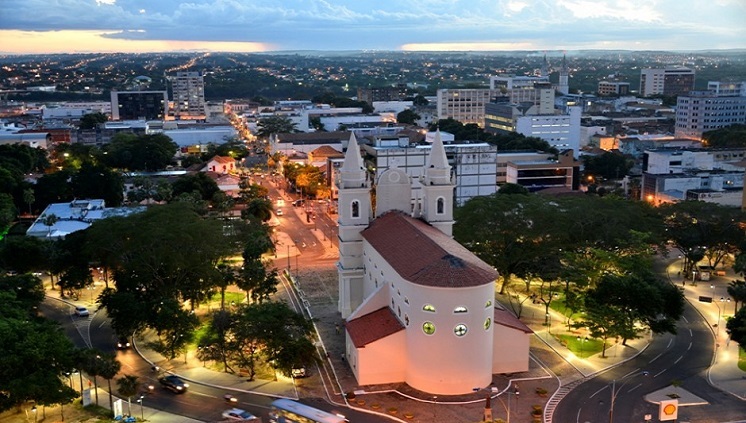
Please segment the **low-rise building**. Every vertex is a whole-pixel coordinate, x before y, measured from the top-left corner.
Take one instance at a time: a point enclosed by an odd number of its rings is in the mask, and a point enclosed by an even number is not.
[[[116,216],[124,216],[144,211],[146,207],[126,207],[106,208],[104,199],[91,199],[89,200],[76,200],[64,203],[52,203],[43,211],[26,232],[27,236],[51,239],[60,239],[74,232],[86,229],[91,226],[94,221]]]

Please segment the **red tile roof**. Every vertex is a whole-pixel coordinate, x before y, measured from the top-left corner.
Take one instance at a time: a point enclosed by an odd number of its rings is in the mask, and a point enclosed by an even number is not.
[[[232,163],[236,161],[231,157],[215,155],[210,161],[216,161],[220,163]]]
[[[347,332],[356,348],[361,348],[373,342],[405,329],[404,327],[388,307],[385,307],[355,319],[347,322],[345,326]]]
[[[421,220],[412,218],[399,211],[391,211],[375,219],[368,228],[361,233],[363,237],[393,268],[403,279],[420,285],[452,288],[478,286],[493,282],[498,276],[496,271],[452,238]]]
[[[323,145],[311,151],[310,154],[316,158],[329,157],[336,158],[340,158],[345,157],[343,153],[327,145]]]
[[[508,311],[503,308],[498,306],[494,310],[494,323],[503,326],[509,327],[529,333],[533,333],[533,330],[531,329],[517,318],[514,314]]]

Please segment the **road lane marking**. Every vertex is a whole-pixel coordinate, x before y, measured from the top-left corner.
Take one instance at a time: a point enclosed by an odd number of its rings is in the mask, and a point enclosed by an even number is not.
[[[633,391],[643,385],[641,384],[639,384],[637,385],[632,388],[628,390],[628,393]]]
[[[663,353],[661,353],[654,358],[647,363],[650,364],[652,363],[662,356]]]
[[[636,369],[631,371],[620,378],[620,380],[622,380],[633,374],[638,372],[640,369],[638,368]]]
[[[661,371],[652,377],[654,378],[660,375],[666,371],[668,370],[666,369],[665,369]]]
[[[682,319],[687,323],[689,323],[688,319],[684,316],[682,316]]]
[[[684,357],[683,355],[681,356],[676,360],[675,360],[674,364],[676,364]]]
[[[690,350],[692,346],[692,342],[690,342],[688,347],[687,350],[688,351]]]
[[[693,333],[691,329],[689,329],[689,332],[690,336],[693,336]]]
[[[590,396],[590,398],[594,398],[593,397],[607,388],[607,386],[605,386],[601,388],[600,389]]]
[[[670,347],[673,342],[673,339],[670,339],[666,348],[667,349]]]

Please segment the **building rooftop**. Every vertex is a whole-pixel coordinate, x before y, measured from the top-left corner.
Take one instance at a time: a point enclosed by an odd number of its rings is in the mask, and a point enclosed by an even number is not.
[[[397,274],[406,280],[419,285],[447,288],[478,286],[493,282],[498,276],[496,271],[452,238],[421,220],[410,217],[399,211],[390,211],[375,219],[368,228],[362,232],[363,238],[371,244],[392,267]]]

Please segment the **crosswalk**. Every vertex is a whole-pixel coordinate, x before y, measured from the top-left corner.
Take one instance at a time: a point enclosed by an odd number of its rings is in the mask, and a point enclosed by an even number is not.
[[[90,335],[90,327],[93,317],[96,313],[92,313],[90,316],[84,317],[79,317],[71,314],[71,318],[74,326],[87,346],[92,349],[92,345]]]
[[[553,413],[560,401],[571,391],[575,388],[589,379],[588,377],[576,380],[568,384],[561,386],[552,396],[547,403],[545,407],[544,414],[544,423],[551,423],[553,420]]]

